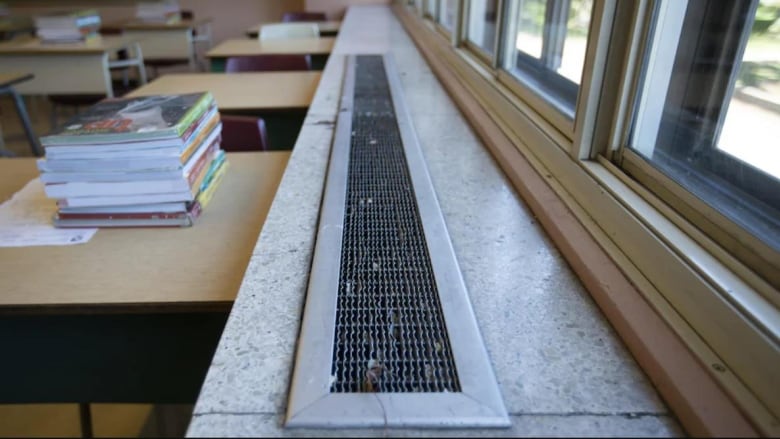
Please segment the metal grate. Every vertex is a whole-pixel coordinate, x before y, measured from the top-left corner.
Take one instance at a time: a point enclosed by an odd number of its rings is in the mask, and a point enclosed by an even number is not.
[[[459,392],[460,387],[447,333],[428,249],[401,139],[382,56],[357,56],[355,86],[344,222],[333,356],[331,392]]]
[[[345,55],[344,79],[328,170],[285,421],[285,427],[323,428],[362,427],[506,427],[511,425],[469,300],[467,292],[403,94],[400,76],[392,55]],[[337,60],[331,60],[329,68],[338,68]]]

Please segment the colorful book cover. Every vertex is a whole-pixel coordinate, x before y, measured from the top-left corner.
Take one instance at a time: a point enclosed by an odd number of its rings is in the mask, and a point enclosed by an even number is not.
[[[101,101],[68,121],[59,130],[40,138],[41,145],[99,143],[133,141],[164,138],[181,137],[189,126],[203,114],[214,100],[210,92],[174,95],[159,95],[129,98],[114,98]]]
[[[196,200],[199,204],[201,208],[205,208],[209,204],[225,174],[229,164],[226,160],[222,160],[206,184],[198,195]]]

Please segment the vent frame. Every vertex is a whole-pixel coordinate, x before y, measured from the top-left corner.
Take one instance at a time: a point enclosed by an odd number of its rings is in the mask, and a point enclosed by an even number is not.
[[[348,56],[344,82],[325,189],[321,214],[287,410],[285,426],[311,428],[378,427],[429,427],[433,428],[506,427],[511,425],[481,336],[429,174],[404,99],[397,68],[391,54],[378,54],[382,57],[401,138],[439,294],[444,319],[461,388],[460,392],[415,393],[411,392],[361,393],[331,393],[331,363],[333,355],[338,286],[354,102],[356,55]]]

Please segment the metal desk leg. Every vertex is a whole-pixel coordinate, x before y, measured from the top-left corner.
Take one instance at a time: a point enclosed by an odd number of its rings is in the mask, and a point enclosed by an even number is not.
[[[93,438],[92,423],[92,419],[90,405],[89,403],[80,403],[79,405],[81,428],[82,434],[82,438],[89,439]]]
[[[41,147],[35,134],[34,134],[24,102],[21,96],[16,91],[11,88],[5,91],[12,96],[15,104],[18,115],[21,121],[33,153],[35,156],[40,157],[44,155]]]

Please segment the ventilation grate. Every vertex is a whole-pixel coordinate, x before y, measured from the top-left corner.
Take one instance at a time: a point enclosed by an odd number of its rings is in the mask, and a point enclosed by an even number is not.
[[[331,391],[336,392],[436,392],[460,390],[445,328],[432,267],[402,145],[381,56],[362,56],[357,62],[346,202],[343,234],[332,375],[335,379]]]
[[[510,425],[471,307],[438,204],[400,90],[400,81],[389,55],[349,56],[328,174],[285,425],[289,427],[365,427],[369,426],[426,427],[504,427]]]

